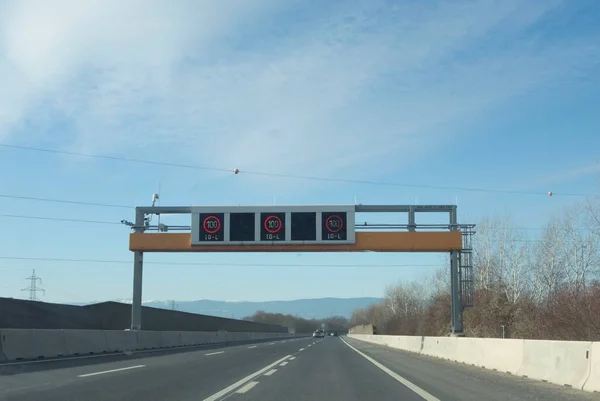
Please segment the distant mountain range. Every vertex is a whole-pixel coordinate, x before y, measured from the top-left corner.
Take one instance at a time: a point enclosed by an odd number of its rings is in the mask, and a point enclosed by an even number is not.
[[[332,316],[341,316],[350,318],[353,311],[359,308],[363,308],[379,302],[382,298],[366,297],[360,298],[328,298],[302,299],[286,301],[269,301],[261,302],[204,300],[188,301],[162,301],[152,300],[143,302],[143,306],[166,309],[175,309],[180,311],[222,317],[240,319],[251,315],[258,311],[264,311],[270,313],[288,314],[307,319],[320,319]],[[98,302],[87,302],[85,303],[70,303],[74,305],[86,305]],[[111,300],[118,302],[131,303],[131,300]]]

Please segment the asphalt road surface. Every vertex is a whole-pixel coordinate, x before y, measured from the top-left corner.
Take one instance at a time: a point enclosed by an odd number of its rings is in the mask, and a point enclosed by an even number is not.
[[[542,400],[547,401],[600,400],[599,395],[450,362],[389,349],[347,338],[329,337],[324,339],[307,338],[195,350],[187,352],[152,352],[127,355],[54,361],[5,364],[0,365],[0,400],[23,401],[28,400],[59,401],[128,401],[137,399],[147,401],[253,401],[288,400],[292,401],[324,399],[332,401],[377,400],[400,400],[513,401]]]

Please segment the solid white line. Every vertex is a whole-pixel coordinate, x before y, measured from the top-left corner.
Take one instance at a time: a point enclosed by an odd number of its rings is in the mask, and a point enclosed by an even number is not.
[[[367,355],[365,354],[346,342],[344,339],[340,338],[349,348],[356,352],[380,369],[399,382],[420,396],[427,401],[439,401],[441,400],[406,379],[391,370]]]
[[[260,382],[256,382],[254,381],[247,384],[235,392],[241,394],[245,393],[250,390]]]
[[[288,355],[284,357],[263,368],[256,372],[255,372],[222,390],[218,392],[203,400],[204,401],[215,401],[219,399],[225,395],[242,386],[256,377],[273,368],[273,367],[289,358],[292,355]]]
[[[210,353],[204,354],[207,356],[221,354],[225,352],[226,351],[221,351],[217,352]]]
[[[303,351],[304,349],[305,348],[300,348],[299,351]]]
[[[279,366],[281,366],[282,367],[287,365],[288,364],[287,360],[286,362],[282,362]]]
[[[265,373],[264,375],[266,376],[270,376],[276,372],[278,370],[276,369],[271,369],[271,370]]]
[[[255,345],[253,346],[246,347],[249,349],[255,348],[258,346]]]
[[[92,376],[99,375],[116,372],[134,369],[145,367],[147,365],[136,365],[138,366],[133,366],[129,367],[116,369],[98,372],[91,373],[79,375],[76,377],[87,377]]]
[[[289,359],[290,361],[296,359],[296,357],[290,357]]]

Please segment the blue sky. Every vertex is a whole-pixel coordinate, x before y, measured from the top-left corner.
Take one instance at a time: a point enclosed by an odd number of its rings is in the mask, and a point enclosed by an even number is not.
[[[142,1],[56,1],[0,0],[0,138],[1,144],[211,167],[219,171],[105,160],[0,146],[0,204],[4,215],[35,216],[116,222],[133,218],[133,210],[13,199],[1,195],[62,199],[132,206],[148,204],[160,181],[162,205],[297,204],[350,203],[445,204],[458,202],[460,222],[475,223],[485,216],[512,216],[516,226],[527,228],[532,239],[548,218],[582,198],[568,194],[597,194],[599,170],[600,34],[598,1],[352,1]],[[402,280],[419,279],[445,265],[443,254],[361,254],[147,254],[144,281],[144,299],[268,300],[325,297],[381,296],[386,285]],[[120,225],[64,222],[0,216],[0,296],[27,297],[25,279],[35,267],[47,292],[43,300],[57,302],[131,298],[132,274],[127,227]],[[272,177],[268,174],[333,178],[395,184],[382,185]],[[103,263],[13,259],[18,257],[123,261],[127,263]],[[524,191],[538,194],[523,194],[465,191],[462,187]]]

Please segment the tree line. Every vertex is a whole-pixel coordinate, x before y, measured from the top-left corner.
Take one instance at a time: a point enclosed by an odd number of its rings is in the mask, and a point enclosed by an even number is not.
[[[325,324],[327,329],[331,331],[346,332],[349,327],[349,321],[346,317],[340,316],[334,316],[323,319],[306,319],[288,314],[272,313],[268,313],[264,311],[257,311],[251,316],[245,317],[244,320],[260,323],[272,324],[295,329],[296,333],[310,333],[317,329],[321,328],[321,324]]]
[[[600,201],[589,200],[571,206],[549,220],[536,238],[532,240],[527,234],[528,230],[519,227],[510,217],[487,217],[478,223],[473,239],[474,306],[464,311],[465,336],[482,337],[599,341],[600,335]],[[372,323],[376,326],[379,334],[441,336],[450,333],[450,275],[449,268],[442,268],[426,279],[412,282],[402,282],[386,287],[383,302],[355,311],[350,320],[350,326]]]

